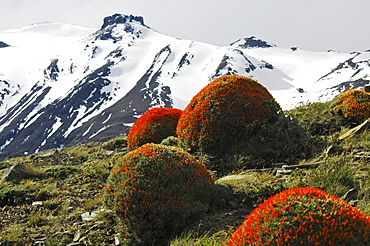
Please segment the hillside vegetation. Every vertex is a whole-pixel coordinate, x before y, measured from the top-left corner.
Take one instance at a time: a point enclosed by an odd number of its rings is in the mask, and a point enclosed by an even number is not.
[[[0,164],[2,172],[20,162],[27,176],[20,180],[6,180],[0,183],[0,242],[12,245],[149,245],[148,241],[156,245],[188,246],[193,245],[273,245],[275,238],[264,238],[264,244],[255,244],[247,242],[239,244],[232,242],[244,237],[237,228],[244,223],[252,223],[252,215],[278,217],[267,210],[266,204],[276,204],[285,210],[302,209],[289,203],[296,192],[307,198],[299,204],[313,204],[318,201],[315,208],[310,207],[306,214],[315,221],[313,230],[323,231],[319,227],[332,228],[318,207],[330,204],[338,209],[322,209],[328,214],[350,210],[359,218],[356,223],[343,217],[329,217],[340,227],[342,218],[351,230],[345,235],[338,228],[336,238],[345,238],[357,245],[366,245],[370,208],[370,136],[368,119],[370,110],[369,93],[356,90],[345,92],[332,101],[324,103],[311,103],[283,113],[272,100],[264,106],[272,108],[258,121],[248,121],[250,117],[240,118],[231,123],[246,132],[232,132],[236,129],[227,125],[229,117],[242,117],[235,112],[253,102],[238,101],[239,106],[228,108],[219,116],[221,106],[214,104],[203,119],[210,128],[185,129],[184,123],[176,130],[180,138],[167,134],[162,142],[139,147],[129,152],[127,148],[127,137],[120,136],[103,143],[92,143],[3,160]],[[285,218],[263,225],[266,230],[275,232],[279,227],[292,228],[291,233],[275,240],[293,240],[291,245],[307,238],[305,226],[309,220],[302,222],[302,216],[294,219],[297,224],[283,224],[293,219],[287,213]],[[352,240],[352,232],[358,233],[359,224],[363,228],[361,241]],[[155,126],[145,125],[148,130],[162,129],[161,121],[155,121]],[[238,134],[244,141],[230,142],[229,134]],[[274,203],[275,196],[286,198],[286,203]],[[196,131],[201,142],[191,140]],[[239,77],[225,77],[229,81],[244,79]],[[227,119],[215,127],[215,119]],[[196,119],[191,119],[192,127],[196,127]],[[220,146],[216,143],[223,145],[222,149],[214,150]],[[335,245],[329,239],[327,245]],[[189,118],[192,113],[185,109]],[[145,132],[137,131],[143,137]],[[250,213],[249,222],[245,218]],[[231,116],[224,115],[231,112]]]

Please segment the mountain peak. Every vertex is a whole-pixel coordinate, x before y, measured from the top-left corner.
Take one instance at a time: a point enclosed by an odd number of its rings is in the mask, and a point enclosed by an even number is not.
[[[0,42],[0,48],[4,48],[9,46],[9,45],[1,41]]]
[[[123,24],[127,23],[134,22],[134,21],[139,23],[142,25],[144,25],[144,21],[143,17],[139,16],[127,15],[119,14],[115,14],[111,16],[109,16],[104,18],[104,21],[102,26],[101,29],[103,29],[108,26],[114,24]]]
[[[276,47],[276,45],[269,43],[260,39],[258,39],[254,36],[250,36],[252,37],[244,38],[240,39],[230,44],[230,46],[237,46],[240,48],[265,48]]]

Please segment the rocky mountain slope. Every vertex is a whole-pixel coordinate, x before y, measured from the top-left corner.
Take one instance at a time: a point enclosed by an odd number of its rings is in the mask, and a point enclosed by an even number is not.
[[[239,40],[229,46],[221,47],[189,40],[182,40],[164,35],[145,25],[142,17],[130,16],[117,14],[105,18],[100,29],[94,30],[68,25],[52,23],[40,23],[18,29],[0,32],[0,153],[33,152],[93,141],[103,141],[127,132],[132,123],[147,110],[154,107],[168,107],[185,108],[190,99],[202,88],[216,77],[227,74],[238,74],[254,78],[268,88],[283,108],[289,109],[303,102],[330,99],[341,91],[362,86],[369,83],[370,65],[370,51],[349,53],[332,52],[311,52],[296,48],[288,50],[253,37]]]

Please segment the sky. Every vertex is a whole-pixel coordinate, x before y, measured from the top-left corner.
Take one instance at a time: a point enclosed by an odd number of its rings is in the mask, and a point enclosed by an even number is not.
[[[146,25],[164,34],[179,38],[203,42],[220,46],[227,45],[241,38],[253,36],[274,44],[282,48],[298,47],[309,51],[322,51],[333,50],[341,52],[364,51],[370,49],[370,0],[365,0],[0,0],[0,31],[17,28],[40,22],[48,21],[81,26],[96,29],[101,27],[104,17],[117,13],[139,16],[143,16]]]

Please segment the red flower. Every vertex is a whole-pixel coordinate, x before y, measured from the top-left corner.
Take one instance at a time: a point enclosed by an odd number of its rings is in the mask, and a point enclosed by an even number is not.
[[[196,95],[192,99],[179,119],[176,131],[179,139],[186,148],[192,151],[202,151],[216,156],[222,154],[226,150],[232,148],[237,141],[246,137],[246,126],[253,123],[258,124],[262,122],[272,121],[276,120],[281,109],[267,89],[256,81],[249,78],[237,75],[228,75],[217,78],[206,86]]]
[[[130,234],[131,245],[163,245],[162,240],[169,240],[178,233],[182,231],[183,227],[192,223],[207,211],[211,192],[214,185],[214,181],[204,164],[199,161],[193,156],[179,148],[150,143],[139,147],[125,155],[114,167],[107,181],[107,187],[103,189],[103,196],[105,204],[115,211],[118,217],[132,235]],[[136,239],[141,240],[143,244],[137,244]]]
[[[370,234],[370,217],[362,213],[344,201],[334,196],[328,194],[320,190],[308,187],[285,190],[284,191],[270,198],[261,204],[252,212],[230,238],[230,242],[225,243],[224,245],[301,245],[301,241],[305,245],[368,245]],[[260,227],[266,228],[261,232]],[[288,207],[293,209],[289,211]]]
[[[370,117],[370,93],[360,90],[351,89],[339,95],[338,95],[333,104],[335,110],[342,113],[346,117],[351,118],[360,123]]]
[[[136,120],[129,133],[127,139],[128,150],[132,150],[144,144],[149,143],[160,143],[164,139],[169,136],[176,136],[176,126],[179,118],[183,110],[172,108],[154,108],[149,110],[145,113],[137,120]]]

